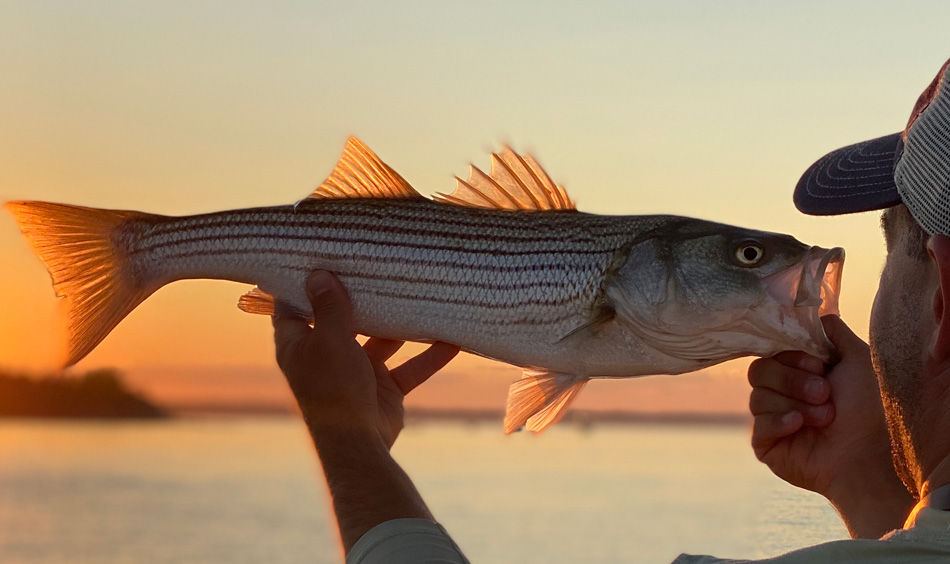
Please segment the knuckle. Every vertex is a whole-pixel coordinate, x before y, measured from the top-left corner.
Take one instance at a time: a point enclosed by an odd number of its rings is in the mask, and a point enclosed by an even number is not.
[[[758,415],[760,401],[761,396],[759,388],[754,388],[750,394],[749,399],[749,408],[750,412],[754,415]]]
[[[794,370],[788,369],[786,368],[779,373],[778,383],[780,387],[779,391],[785,395],[794,395],[804,388],[804,384]]]
[[[754,415],[757,416],[761,415],[770,411],[771,395],[768,391],[762,388],[754,388],[750,394],[749,405],[750,412]]]
[[[761,386],[768,375],[770,366],[771,360],[772,359],[760,358],[753,361],[749,366],[747,375],[749,383],[754,387]]]

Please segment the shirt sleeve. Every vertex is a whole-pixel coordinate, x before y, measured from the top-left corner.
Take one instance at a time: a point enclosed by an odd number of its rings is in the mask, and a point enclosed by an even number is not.
[[[670,564],[750,564],[750,561],[746,560],[737,560],[723,559],[707,555],[694,555],[682,554]]]
[[[442,526],[426,519],[395,519],[379,524],[363,535],[352,548],[346,558],[346,564],[470,564],[461,551]]]
[[[881,540],[858,539],[833,541],[797,550],[781,555],[759,560],[731,560],[701,555],[680,555],[672,564],[947,564],[950,560],[950,544],[945,535],[938,539],[925,540],[918,538],[910,539],[905,535]]]

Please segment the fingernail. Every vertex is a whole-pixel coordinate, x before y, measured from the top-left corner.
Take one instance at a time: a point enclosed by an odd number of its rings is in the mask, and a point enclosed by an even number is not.
[[[331,275],[326,271],[318,270],[311,273],[307,280],[306,287],[308,293],[311,298],[317,297],[327,291],[331,282]]]
[[[821,399],[824,393],[825,385],[826,385],[824,380],[817,378],[812,378],[807,381],[805,385],[805,392],[808,398],[816,400]]]
[[[782,416],[782,423],[785,425],[792,425],[796,421],[797,417],[797,413],[793,411],[794,412],[789,412]]]

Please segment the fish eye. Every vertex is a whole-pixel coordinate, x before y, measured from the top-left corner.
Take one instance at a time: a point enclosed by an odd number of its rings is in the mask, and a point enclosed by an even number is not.
[[[740,265],[748,267],[754,266],[761,262],[764,256],[764,249],[760,244],[753,242],[745,242],[736,247],[735,256]]]

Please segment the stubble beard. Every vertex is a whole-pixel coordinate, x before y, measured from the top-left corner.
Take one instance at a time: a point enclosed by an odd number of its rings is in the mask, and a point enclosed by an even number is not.
[[[892,307],[901,315],[885,316],[889,319],[876,321],[872,318],[871,331],[871,348],[872,360],[879,382],[891,445],[892,458],[897,474],[914,497],[918,499],[922,478],[918,456],[919,450],[915,437],[922,437],[916,417],[921,413],[921,379],[923,364],[919,354],[920,332],[918,320],[914,314],[919,306],[916,300],[905,294]]]

